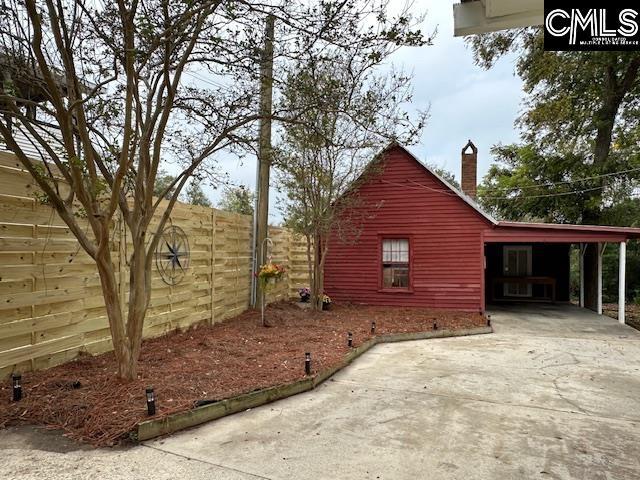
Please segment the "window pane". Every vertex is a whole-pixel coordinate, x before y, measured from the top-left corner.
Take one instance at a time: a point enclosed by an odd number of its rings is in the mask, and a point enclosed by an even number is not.
[[[382,246],[383,254],[382,262],[392,262],[396,263],[409,262],[409,243],[408,239],[385,239]]]
[[[384,288],[388,288],[392,287],[393,279],[393,268],[391,267],[384,267],[383,270],[383,286]]]
[[[409,288],[409,271],[408,266],[400,265],[383,266],[383,288]]]
[[[409,239],[383,239],[382,244],[382,248],[383,288],[409,288]]]
[[[383,240],[383,262],[389,262],[393,261],[392,258],[392,241],[390,240]]]
[[[393,287],[408,288],[409,284],[408,279],[408,267],[394,267],[394,274]]]
[[[409,258],[409,243],[407,239],[400,239],[402,240],[398,240],[398,257],[397,261],[400,262],[407,262],[408,264]]]

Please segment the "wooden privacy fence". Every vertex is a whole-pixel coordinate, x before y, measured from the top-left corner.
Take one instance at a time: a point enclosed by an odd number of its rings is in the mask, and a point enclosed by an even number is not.
[[[45,368],[68,361],[81,353],[97,354],[112,350],[111,340],[97,270],[92,260],[81,248],[69,229],[50,206],[43,205],[34,197],[38,187],[12,154],[0,151],[0,377],[15,371],[26,371]],[[164,284],[154,264],[151,301],[144,327],[144,337],[155,336],[203,322],[214,323],[236,315],[249,308],[252,252],[251,217],[208,208],[178,203],[173,210],[171,222],[186,232],[190,246],[190,266],[181,282],[174,286]],[[308,284],[305,242],[286,229],[270,227],[269,235],[273,239],[272,260],[288,265],[287,277],[269,293],[269,301],[296,296],[298,288]],[[122,222],[118,218],[113,227],[113,259],[120,283],[121,296],[125,302],[128,294],[128,271],[126,265],[131,246]]]

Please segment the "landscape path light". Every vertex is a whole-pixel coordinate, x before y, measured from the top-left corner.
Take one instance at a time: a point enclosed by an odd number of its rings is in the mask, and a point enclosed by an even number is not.
[[[12,378],[13,396],[12,394],[13,401],[20,401],[22,398],[22,391],[21,378],[22,378],[20,374],[14,374],[13,373]]]
[[[155,399],[154,388],[150,387],[145,389],[148,415],[151,416],[155,415],[156,411]]]

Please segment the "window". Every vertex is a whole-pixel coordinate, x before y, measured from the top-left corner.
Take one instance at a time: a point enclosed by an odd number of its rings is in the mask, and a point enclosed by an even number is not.
[[[409,239],[397,239],[383,239],[382,244],[382,288],[400,288],[409,289]]]

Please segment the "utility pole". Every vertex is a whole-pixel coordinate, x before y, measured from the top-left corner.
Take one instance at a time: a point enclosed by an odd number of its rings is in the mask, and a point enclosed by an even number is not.
[[[260,100],[259,113],[261,117],[260,123],[257,170],[256,195],[256,202],[254,213],[253,273],[256,273],[266,260],[263,256],[263,246],[268,233],[269,181],[270,177],[271,157],[272,148],[271,143],[271,124],[272,104],[274,37],[274,27],[275,19],[273,15],[269,15],[266,20],[264,45],[260,73]],[[254,275],[252,275],[251,305],[255,307],[257,300],[260,296],[259,283]]]

